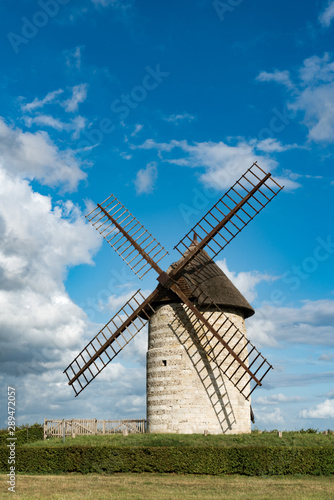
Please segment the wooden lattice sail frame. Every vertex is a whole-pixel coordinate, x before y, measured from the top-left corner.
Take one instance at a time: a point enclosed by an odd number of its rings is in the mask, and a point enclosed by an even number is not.
[[[161,286],[175,296],[184,306],[185,313],[205,328],[208,333],[202,341],[210,344],[206,348],[208,358],[217,365],[244,397],[248,399],[255,388],[262,385],[262,380],[272,367],[257,349],[244,336],[213,300],[200,289],[195,272],[186,289],[182,285],[182,272],[196,263],[204,248],[213,260],[283,188],[271,176],[254,163],[183,238],[174,248],[183,256],[176,266],[169,268],[165,273],[158,264],[168,253],[144,227],[119,201],[115,196],[111,195],[86,216],[91,223],[140,278],[152,269],[156,270],[159,285],[146,299],[139,289],[75,358],[65,370],[69,384],[73,387],[76,397],[103,370],[146,324],[155,311],[154,303],[161,291]],[[211,315],[203,315],[203,304],[207,311],[220,311],[220,325],[224,325],[224,334],[220,333],[221,328],[216,329],[217,315],[211,321]],[[217,346],[221,346],[218,354],[225,353],[224,361],[217,362]],[[232,341],[235,335],[240,339],[240,350]],[[201,273],[205,272],[207,263],[203,262]],[[233,375],[229,375],[231,366],[235,367]],[[233,336],[226,335],[226,331],[232,332]]]

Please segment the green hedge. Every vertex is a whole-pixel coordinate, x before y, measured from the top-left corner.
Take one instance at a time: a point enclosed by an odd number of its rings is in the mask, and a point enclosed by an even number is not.
[[[31,443],[36,441],[43,440],[44,433],[43,426],[39,424],[35,424],[31,426],[23,428],[16,428],[15,434],[13,437],[17,438],[16,441],[16,445],[19,446],[27,443],[27,442]],[[8,442],[7,438],[11,438],[11,437],[6,430],[5,430],[0,433],[0,446],[6,446]]]
[[[241,474],[250,476],[261,475],[283,475],[292,474],[315,475],[329,475],[334,474],[334,446],[293,448],[284,447],[204,448],[177,447],[145,448],[129,448],[72,446],[70,447],[52,448],[20,447],[16,448],[16,472],[42,474],[59,474],[71,472],[87,473],[144,472],[221,475],[226,474]],[[8,472],[8,453],[6,448],[0,448],[0,472],[4,473]]]

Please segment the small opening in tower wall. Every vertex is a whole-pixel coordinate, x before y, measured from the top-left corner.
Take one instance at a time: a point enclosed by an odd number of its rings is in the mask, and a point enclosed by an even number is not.
[[[167,360],[162,360],[162,366],[167,366]]]

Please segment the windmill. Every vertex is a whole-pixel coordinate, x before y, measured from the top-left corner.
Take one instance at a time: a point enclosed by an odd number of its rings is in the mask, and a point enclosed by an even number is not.
[[[227,433],[250,432],[250,396],[272,367],[246,336],[244,318],[255,314],[251,306],[213,261],[220,251],[283,189],[271,176],[254,163],[183,238],[175,247],[182,257],[164,272],[158,264],[168,253],[113,194],[86,216],[97,230],[140,278],[152,269],[157,273],[158,286],[147,298],[138,290],[83,349],[64,371],[77,397],[149,321],[149,347],[147,359],[147,415],[149,432],[194,432]]]

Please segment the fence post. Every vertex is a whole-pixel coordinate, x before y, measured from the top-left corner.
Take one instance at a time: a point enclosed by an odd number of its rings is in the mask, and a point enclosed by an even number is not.
[[[65,443],[65,429],[66,423],[64,419],[63,420],[63,443]]]
[[[103,420],[103,434],[105,434],[105,420]]]
[[[44,440],[46,439],[46,435],[47,421],[45,417],[44,422],[44,427],[43,438]]]

